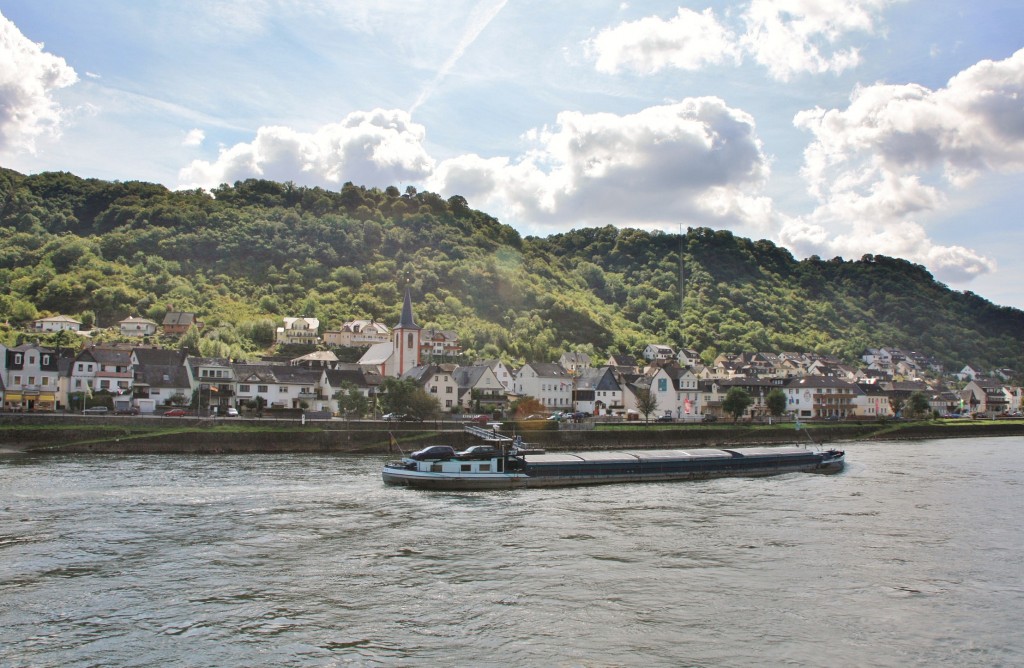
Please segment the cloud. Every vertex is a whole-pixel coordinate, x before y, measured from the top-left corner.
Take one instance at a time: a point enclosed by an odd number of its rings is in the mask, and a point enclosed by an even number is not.
[[[743,14],[746,31],[742,39],[743,46],[759,64],[763,65],[776,80],[787,81],[799,73],[820,74],[830,72],[839,73],[860,63],[859,52],[853,48],[842,48],[837,46],[847,34],[854,32],[873,33],[875,16],[889,4],[890,0],[769,0],[754,0]]]
[[[539,232],[549,232],[572,226],[613,223],[652,227],[680,224],[763,224],[771,209],[768,200],[754,195],[768,177],[769,167],[750,115],[729,107],[719,98],[692,98],[673,104],[650,107],[632,115],[560,113],[554,126],[531,131],[525,136],[532,148],[519,159],[461,156],[442,162],[427,185],[445,194],[461,194],[476,206],[504,213]]]
[[[842,46],[842,40],[852,32],[873,33],[876,17],[892,0],[753,0],[743,11],[735,14],[735,27],[731,28],[716,17],[710,8],[700,13],[680,7],[676,16],[668,20],[652,16],[606,29],[584,45],[598,71],[613,74],[628,70],[643,75],[653,74],[667,68],[694,70],[731,61],[738,66],[746,55],[766,68],[772,78],[784,82],[801,73],[839,73],[858,64],[861,57],[856,49]]]
[[[188,131],[185,136],[182,143],[185,146],[200,146],[205,139],[205,134],[203,130],[198,128],[195,128]]]
[[[0,15],[0,150],[35,152],[36,140],[44,136],[59,137],[64,112],[51,95],[55,90],[72,85],[79,80],[76,72],[61,58],[43,51],[43,45],[34,43],[27,39],[11,21]]]
[[[934,91],[922,86],[877,84],[856,89],[847,109],[813,109],[796,114],[795,125],[812,133],[814,139],[805,152],[802,173],[819,204],[807,218],[787,222],[782,233],[783,241],[807,252],[856,256],[867,252],[897,255],[927,264],[941,279],[962,280],[995,270],[994,262],[967,248],[938,246],[927,238],[921,221],[944,207],[953,191],[963,189],[985,173],[1015,173],[1024,170],[1024,48],[1003,61],[982,61],[951,78],[945,87]]]
[[[372,111],[351,113],[341,122],[323,126],[310,134],[279,126],[260,127],[251,143],[240,143],[222,150],[215,162],[196,160],[178,173],[182,187],[200,187],[209,188],[247,178],[262,178],[279,181],[295,181],[305,185],[336,186],[348,181],[374,186],[384,186],[423,179],[432,172],[435,163],[422,146],[425,134],[423,126],[411,122],[407,111],[376,109]]]
[[[596,70],[613,75],[625,70],[643,74],[652,74],[669,67],[687,70],[697,70],[709,64],[718,64],[728,59],[739,63],[740,53],[735,45],[736,37],[717,21],[711,9],[699,13],[686,8],[678,8],[676,16],[668,20],[652,16],[604,30],[585,45],[588,52],[596,61]]]

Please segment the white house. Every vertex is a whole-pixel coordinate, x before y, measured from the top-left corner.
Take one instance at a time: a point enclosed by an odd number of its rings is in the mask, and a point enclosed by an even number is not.
[[[56,411],[59,382],[59,360],[56,351],[31,343],[7,349],[5,354],[4,409],[18,411]]]
[[[529,363],[520,368],[515,377],[513,393],[521,397],[528,396],[535,398],[549,410],[567,410],[572,408],[572,402],[574,386],[573,379],[570,373],[560,365],[556,363]]]
[[[670,360],[676,355],[671,347],[659,344],[648,344],[643,352],[643,358],[649,361],[660,360]]]
[[[232,369],[238,402],[254,401],[270,408],[304,408],[317,411],[331,411],[330,398],[324,395],[322,389],[325,382],[325,371],[292,366],[261,364],[233,364]],[[215,395],[214,403],[218,402]]]
[[[284,344],[314,345],[319,342],[319,329],[320,323],[317,318],[307,317],[285,317],[283,326],[276,329],[276,343]]]
[[[43,332],[70,331],[77,332],[81,330],[82,323],[67,316],[61,315],[38,319],[33,322],[33,330]]]
[[[506,393],[512,393],[514,389],[514,383],[515,371],[498,359],[490,360],[474,362],[474,365],[489,367],[497,379],[502,385]]]
[[[427,393],[437,401],[441,411],[449,413],[454,412],[459,406],[459,383],[455,376],[456,364],[428,364],[415,367],[402,374],[401,379],[411,379],[418,383]]]
[[[504,385],[498,380],[491,367],[484,365],[458,366],[454,371],[454,376],[458,384],[458,390],[460,395],[459,402],[463,409],[474,409],[478,404],[481,411],[489,411],[504,405],[506,398],[506,391]]]
[[[338,330],[329,330],[324,333],[324,343],[330,346],[345,347],[364,347],[380,343],[387,343],[390,339],[390,329],[382,323],[371,320],[360,319],[344,322]]]
[[[121,336],[142,337],[154,335],[158,330],[158,324],[151,320],[144,318],[133,316],[120,321],[118,324]]]

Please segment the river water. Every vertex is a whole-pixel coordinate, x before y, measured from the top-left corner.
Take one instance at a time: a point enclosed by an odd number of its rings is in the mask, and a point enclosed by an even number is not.
[[[340,456],[8,456],[0,459],[0,666],[751,666],[1024,666],[1024,437],[849,444],[847,471],[835,476],[792,474],[777,477],[503,492],[439,493],[382,486],[379,474],[383,458]]]

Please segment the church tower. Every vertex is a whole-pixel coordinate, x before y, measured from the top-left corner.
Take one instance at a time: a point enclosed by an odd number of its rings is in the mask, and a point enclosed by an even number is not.
[[[406,372],[420,364],[420,353],[421,327],[414,322],[410,290],[407,288],[405,295],[400,321],[393,329],[393,353],[391,358],[393,375],[399,377]]]

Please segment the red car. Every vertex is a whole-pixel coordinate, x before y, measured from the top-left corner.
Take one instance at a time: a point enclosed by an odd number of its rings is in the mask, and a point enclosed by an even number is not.
[[[174,417],[183,417],[187,415],[187,410],[180,408],[177,408],[166,411],[163,416]]]

